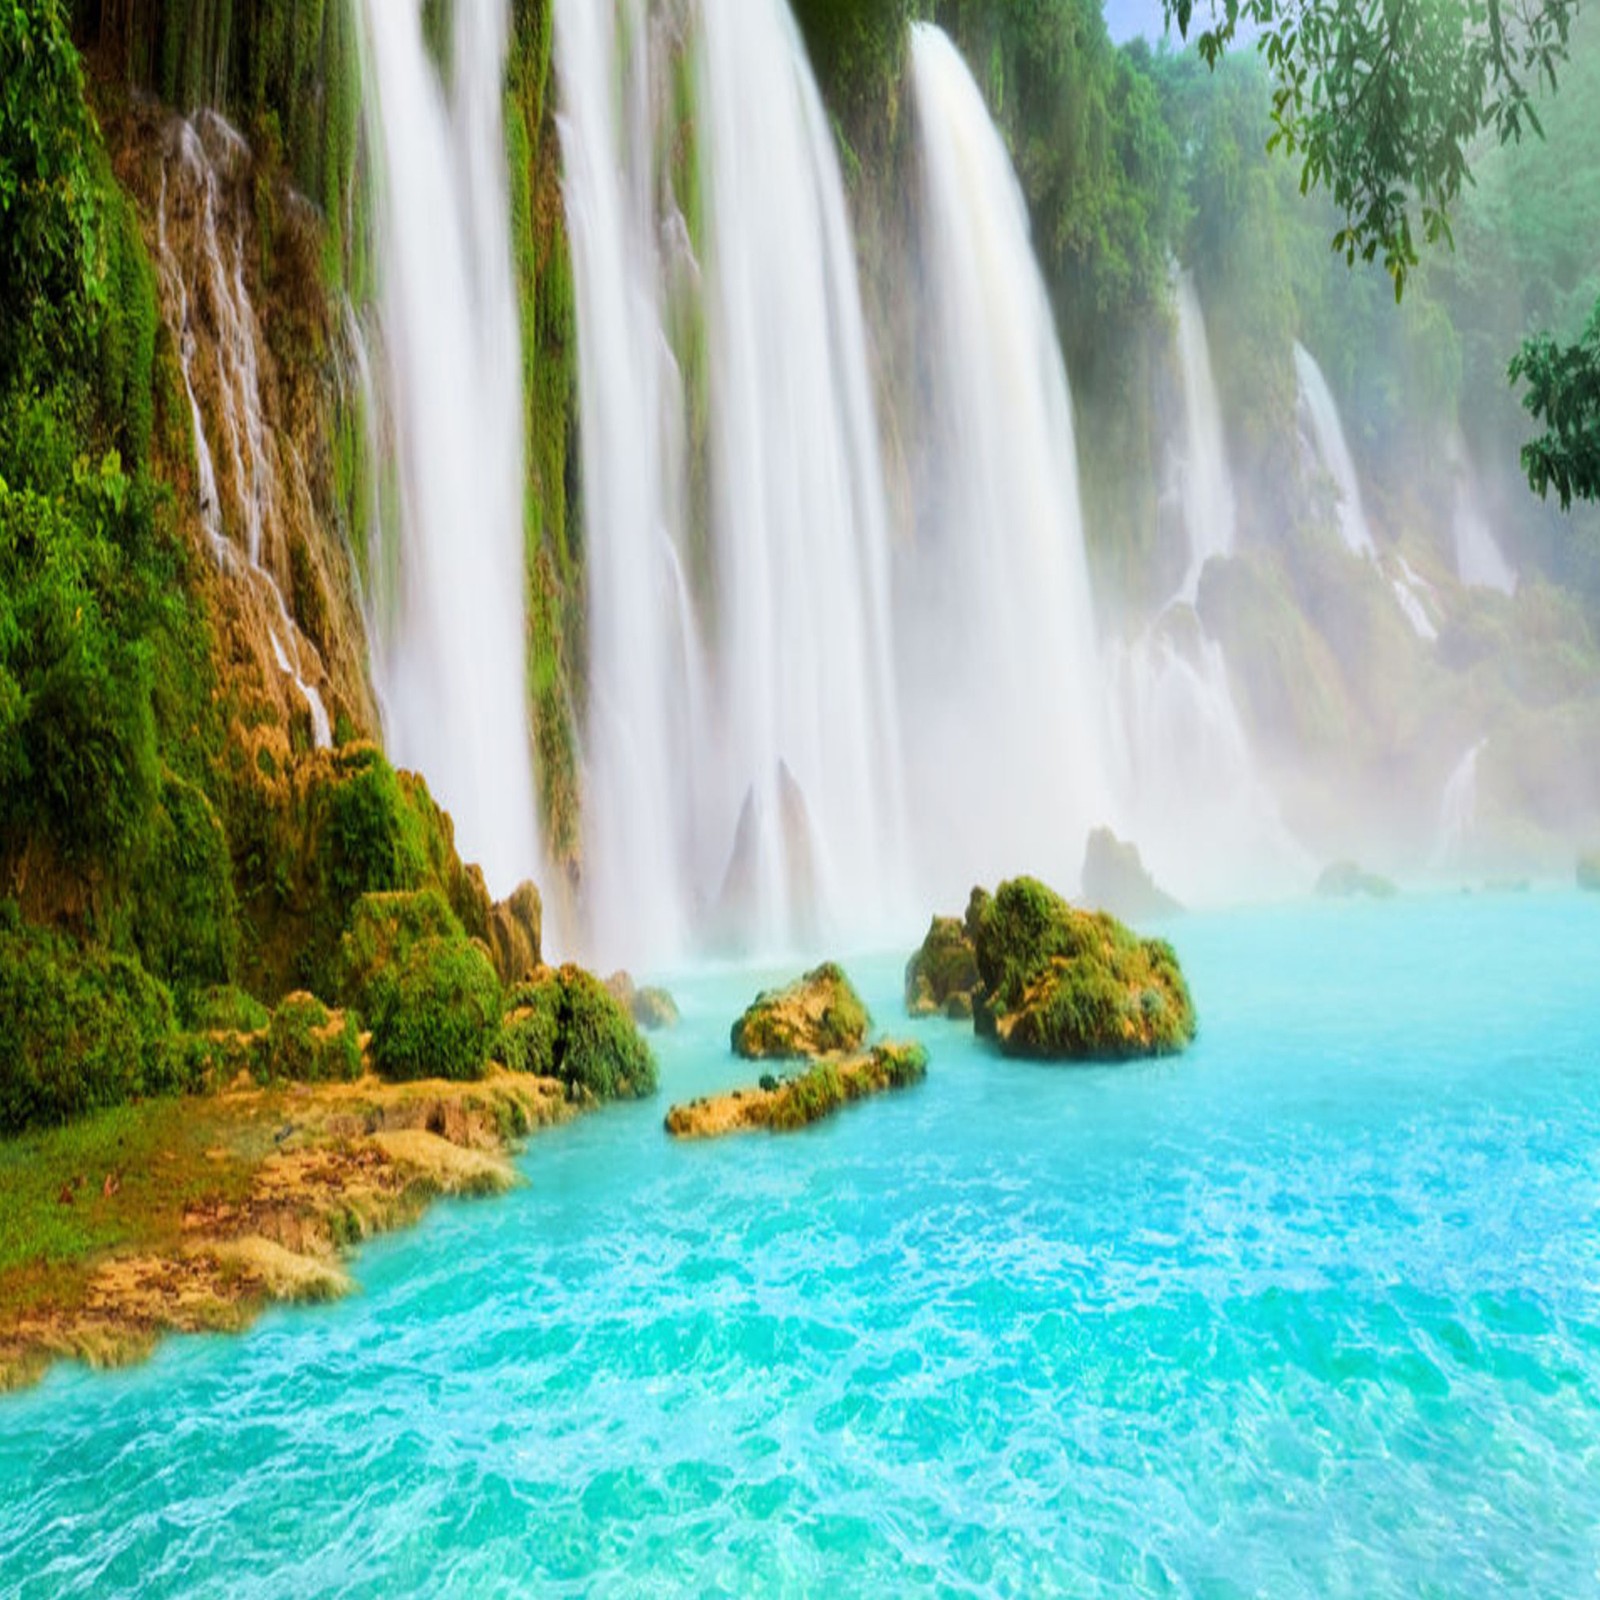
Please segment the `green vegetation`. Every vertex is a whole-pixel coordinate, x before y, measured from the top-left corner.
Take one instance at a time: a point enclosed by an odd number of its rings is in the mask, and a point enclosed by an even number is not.
[[[54,1124],[142,1096],[168,1093],[186,1087],[171,998],[132,958],[78,946],[55,934],[18,925],[14,915],[0,937],[0,1015],[7,1020],[0,1032],[0,1133],[15,1133],[33,1126]]]
[[[1565,512],[1575,499],[1600,500],[1600,304],[1598,300],[1581,340],[1562,348],[1548,335],[1530,339],[1511,363],[1510,378],[1528,383],[1523,405],[1548,431],[1523,448],[1522,461],[1532,489],[1543,498],[1553,490]]]
[[[975,1015],[979,1031],[995,1038],[1005,1054],[1051,1060],[1112,1060],[1179,1052],[1196,1037],[1196,1015],[1174,951],[1164,940],[1142,940],[1107,914],[1078,911],[1037,880],[1022,878],[1002,884],[993,896],[975,892],[967,914],[967,929],[975,948],[983,992]]]
[[[465,939],[432,937],[419,940],[401,961],[385,970],[373,984],[370,1017],[372,1063],[380,1075],[395,1082],[435,1077],[458,1081],[481,1077],[499,1032],[503,994],[491,962],[482,947]]]
[[[631,1016],[601,981],[573,965],[547,970],[514,992],[500,1041],[499,1056],[512,1069],[560,1079],[573,1099],[592,1101],[646,1098],[657,1091],[657,1068],[651,1051]]]
[[[262,1049],[256,1052],[255,1076],[259,1082],[268,1084],[286,1080],[301,1083],[348,1082],[360,1077],[363,1068],[358,1028],[353,1013],[333,1013],[313,996],[304,993],[286,996],[273,1014]]]
[[[1341,861],[1330,864],[1319,877],[1315,891],[1320,898],[1351,898],[1362,896],[1374,899],[1390,899],[1397,894],[1396,886],[1389,880],[1364,869],[1353,861]]]
[[[784,989],[762,992],[731,1029],[731,1047],[735,1053],[748,1059],[794,1059],[858,1050],[864,1042],[871,1022],[867,1010],[842,969],[830,961],[811,971]]]
[[[910,1015],[923,1015],[943,1012],[955,1019],[972,1017],[972,996],[979,982],[975,951],[960,918],[934,916],[921,948],[910,958],[905,971],[905,1004]]]

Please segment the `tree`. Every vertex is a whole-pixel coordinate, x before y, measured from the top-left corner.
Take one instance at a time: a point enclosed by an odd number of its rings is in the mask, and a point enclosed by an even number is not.
[[[1425,243],[1453,245],[1451,211],[1471,173],[1472,150],[1484,135],[1506,145],[1543,132],[1534,98],[1557,89],[1580,0],[1208,0],[1210,21],[1195,36],[1200,55],[1213,67],[1244,26],[1254,30],[1274,81],[1270,147],[1300,160],[1302,193],[1323,187],[1343,218],[1332,243],[1349,261],[1382,259],[1399,300],[1418,257],[1415,214]],[[1554,488],[1566,509],[1574,498],[1600,498],[1600,308],[1598,304],[1585,336],[1564,349],[1547,337],[1529,339],[1511,365],[1511,380],[1529,382],[1524,404],[1550,430],[1522,453],[1531,487],[1542,496]],[[1195,0],[1162,0],[1167,17],[1186,39],[1195,15]]]

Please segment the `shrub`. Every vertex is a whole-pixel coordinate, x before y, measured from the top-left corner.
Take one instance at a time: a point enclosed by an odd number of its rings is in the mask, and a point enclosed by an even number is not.
[[[144,1095],[177,1092],[191,1082],[175,1031],[172,1001],[168,991],[131,958],[79,946],[43,930],[16,927],[0,936],[0,1069],[0,1132],[14,1133],[30,1127],[55,1124]]]
[[[371,1050],[374,1067],[383,1077],[401,1081],[432,1077],[466,1081],[481,1075],[500,1028],[502,993],[494,968],[483,948],[462,938],[431,938],[419,939],[405,959],[374,983]]]
[[[557,1076],[564,1009],[563,987],[557,975],[552,973],[541,980],[519,986],[511,997],[496,1049],[497,1058],[512,1071],[547,1077]]]
[[[343,999],[368,1014],[372,1008],[375,986],[381,983],[384,973],[404,962],[418,943],[425,939],[463,939],[464,935],[460,924],[441,895],[433,889],[409,892],[368,893],[357,901],[340,944],[338,992]]]
[[[657,1090],[657,1069],[651,1050],[631,1018],[596,977],[571,965],[561,968],[559,979],[563,997],[560,1042],[555,1071],[571,1092],[603,1100],[647,1097]]]
[[[234,986],[226,985],[198,991],[189,998],[185,1020],[193,1030],[200,1033],[224,1032],[246,1034],[267,1030],[271,1019],[269,1010],[250,994]]]
[[[259,1080],[267,1083],[285,1080],[308,1083],[352,1081],[360,1076],[362,1068],[359,1034],[354,1016],[350,1012],[333,1013],[311,994],[297,993],[284,998],[272,1016],[266,1038],[255,1052],[255,1072]]]

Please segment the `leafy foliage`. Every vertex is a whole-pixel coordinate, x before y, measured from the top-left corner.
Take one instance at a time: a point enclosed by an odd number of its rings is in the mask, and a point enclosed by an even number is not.
[[[1533,490],[1543,498],[1554,490],[1565,512],[1575,499],[1600,499],[1600,305],[1598,301],[1581,340],[1563,347],[1547,335],[1529,339],[1510,365],[1510,379],[1526,381],[1525,408],[1546,427],[1545,433],[1522,449],[1522,462]]]
[[[387,1079],[404,1081],[433,1077],[462,1081],[481,1077],[500,1027],[502,994],[494,969],[482,947],[463,938],[428,938],[420,940],[403,960],[383,972],[373,987],[371,1052],[375,1069]]]
[[[1504,144],[1542,131],[1533,98],[1541,85],[1556,86],[1579,0],[1541,0],[1511,9],[1494,0],[1360,0],[1211,0],[1209,21],[1196,38],[1201,57],[1214,65],[1244,23],[1254,28],[1275,81],[1271,146],[1300,161],[1302,192],[1326,186],[1343,217],[1332,243],[1348,260],[1381,258],[1399,297],[1418,258],[1411,213],[1416,206],[1427,243],[1451,240],[1451,210],[1469,177],[1473,141],[1488,131]],[[1163,0],[1167,14],[1186,38],[1195,12],[1194,0]]]

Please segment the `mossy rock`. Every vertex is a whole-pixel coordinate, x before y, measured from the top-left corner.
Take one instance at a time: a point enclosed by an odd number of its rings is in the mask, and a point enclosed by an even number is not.
[[[868,1011],[841,968],[829,961],[783,989],[761,993],[731,1029],[732,1051],[747,1059],[801,1059],[860,1050],[871,1024]]]
[[[1352,898],[1363,895],[1376,899],[1391,899],[1397,894],[1396,886],[1389,880],[1367,871],[1351,860],[1331,863],[1319,877],[1315,890],[1317,896],[1324,898]]]
[[[187,1057],[181,1049],[171,994],[134,959],[74,942],[45,930],[14,924],[0,932],[0,1134],[63,1123],[88,1112],[115,1106],[137,1097],[175,1092],[188,1086]]]
[[[304,1083],[349,1082],[360,1077],[363,1069],[359,1032],[352,1012],[332,1011],[313,995],[299,991],[284,998],[273,1013],[268,1029],[255,1050],[255,1076],[263,1083],[287,1081]]]
[[[1576,881],[1579,888],[1593,892],[1600,892],[1600,852],[1580,857],[1577,864]]]
[[[466,936],[458,919],[437,889],[364,894],[356,903],[340,943],[337,992],[345,1001],[371,1016],[376,986],[380,985],[386,972],[405,962],[416,945],[426,939],[464,940]]]
[[[459,937],[421,938],[395,967],[386,969],[372,985],[371,1054],[374,1070],[389,1080],[406,1081],[434,1077],[465,1082],[482,1076],[501,1028],[503,992],[490,958],[481,944]]]
[[[222,1033],[253,1034],[267,1029],[271,1019],[270,1010],[254,997],[236,986],[224,985],[200,991],[191,1000],[186,1020],[192,1030],[198,1033]]]
[[[1087,842],[1083,872],[1083,900],[1086,905],[1125,920],[1136,921],[1169,917],[1181,913],[1181,905],[1158,886],[1143,862],[1136,844],[1120,840],[1109,828],[1092,830]]]
[[[756,1091],[739,1090],[672,1108],[665,1122],[668,1133],[681,1138],[709,1138],[740,1131],[764,1128],[773,1132],[789,1132],[808,1127],[852,1103],[881,1093],[908,1088],[925,1080],[928,1054],[918,1043],[883,1043],[855,1058],[829,1058],[815,1062],[793,1077],[780,1079],[764,1074]]]
[[[992,897],[975,892],[967,914],[982,986],[974,1017],[979,1033],[994,1039],[1004,1054],[1042,1060],[1115,1060],[1177,1053],[1195,1039],[1195,1010],[1174,951],[1165,941],[1142,939],[1106,913],[1081,911],[1035,879],[1022,878],[1002,884]]]
[[[905,1003],[912,1016],[941,1014],[972,1017],[971,997],[979,982],[975,950],[962,922],[955,918],[935,916],[920,949],[911,958],[905,970]]]
[[[507,899],[492,906],[487,923],[487,942],[503,983],[514,986],[540,968],[542,957],[542,900],[536,887],[530,882],[520,885]]]
[[[561,1080],[572,1098],[599,1101],[646,1098],[657,1091],[657,1070],[654,1057],[630,1014],[603,982],[573,964],[557,970],[545,969],[513,993],[496,1052],[507,1067]]]

